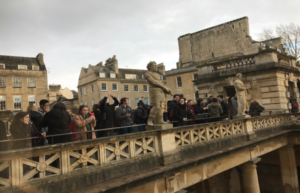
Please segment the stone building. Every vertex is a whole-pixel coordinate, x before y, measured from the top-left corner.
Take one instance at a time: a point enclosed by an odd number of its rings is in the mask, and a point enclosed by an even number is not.
[[[106,60],[105,65],[101,62],[94,66],[90,65],[86,68],[82,68],[80,74],[78,82],[78,96],[79,104],[82,105],[84,104],[91,108],[95,104],[99,102],[103,97],[110,93],[118,98],[119,100],[123,97],[129,98],[129,104],[132,108],[136,108],[136,104],[138,103],[140,97],[144,97],[145,104],[149,104],[150,100],[149,91],[149,86],[147,82],[144,78],[144,73],[148,70],[132,69],[123,69],[118,67],[118,61],[114,55],[113,57]],[[161,76],[162,79],[164,79],[165,72],[165,68],[164,64],[158,64],[158,72]],[[109,102],[112,103],[112,99],[109,99]]]
[[[3,111],[7,110],[16,112],[21,110],[25,111],[30,104],[36,105],[40,99],[48,99],[47,78],[47,72],[42,53],[40,53],[35,57],[28,57],[10,56],[0,55],[0,110]]]
[[[275,49],[282,53],[285,53],[281,38],[276,38],[261,42],[256,41],[251,38],[249,31],[249,26],[248,17],[244,17],[231,21],[206,29],[193,33],[183,35],[178,38],[179,52],[179,61],[177,64],[177,68],[166,72],[166,81],[169,88],[171,88],[174,94],[179,94],[188,99],[196,100],[198,97],[205,98],[214,92],[206,92],[213,86],[210,85],[200,90],[194,85],[193,81],[198,77],[204,76],[202,72],[198,75],[198,70],[197,65],[205,63],[216,62],[232,58],[242,57],[245,55],[257,54],[260,49],[264,49],[266,47]],[[209,83],[213,85],[217,83]]]

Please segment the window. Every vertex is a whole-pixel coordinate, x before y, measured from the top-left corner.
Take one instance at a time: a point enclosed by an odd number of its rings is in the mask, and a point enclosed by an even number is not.
[[[79,91],[80,92],[80,96],[82,96],[82,88],[80,88]]]
[[[36,105],[36,100],[35,95],[29,95],[28,97],[29,105]]]
[[[84,95],[86,95],[87,94],[86,89],[86,87],[84,87]]]
[[[138,85],[134,85],[134,91],[137,92],[139,91],[139,89]]]
[[[110,78],[116,78],[116,74],[114,73],[110,73]]]
[[[130,98],[128,98],[128,106],[131,106]]]
[[[136,79],[136,74],[125,74],[125,79]]]
[[[99,75],[101,78],[105,78],[106,76],[105,77],[105,72],[100,72]]]
[[[39,66],[32,66],[32,70],[38,71],[39,70]]]
[[[35,87],[35,78],[28,78],[28,87]]]
[[[94,91],[93,85],[91,85],[91,93],[95,92]]]
[[[3,96],[1,96],[0,94],[0,110],[6,110],[6,96],[1,95]]]
[[[141,75],[141,79],[144,79],[144,75]]]
[[[92,107],[94,104],[94,99],[92,99]]]
[[[160,76],[160,79],[163,80],[164,80],[164,78],[161,74]]]
[[[13,78],[13,87],[21,87],[21,78]]]
[[[101,83],[102,92],[103,91],[107,91],[107,84],[105,83]]]
[[[148,92],[148,85],[143,85],[143,88],[144,92]]]
[[[0,64],[0,69],[5,69],[5,64],[1,63]]]
[[[139,98],[135,98],[135,104],[137,105],[139,102]]]
[[[198,76],[198,74],[193,74],[193,80],[197,80]]]
[[[5,87],[6,85],[5,78],[4,77],[0,77],[0,87]]]
[[[87,101],[85,101],[85,105],[87,105]]]
[[[129,86],[128,85],[124,85],[124,90],[125,92],[129,92]]]
[[[83,102],[81,100],[80,105],[83,105]]]
[[[182,84],[181,77],[177,77],[176,81],[177,79],[177,87],[182,87]]]
[[[18,69],[21,70],[27,70],[27,65],[18,65]]]
[[[21,96],[13,96],[14,110],[21,110],[21,106],[22,108],[21,103]]]
[[[149,103],[149,99],[148,98],[144,98],[144,102],[147,106]]]
[[[113,83],[112,86],[112,90],[114,91],[118,91],[118,87],[117,83]]]

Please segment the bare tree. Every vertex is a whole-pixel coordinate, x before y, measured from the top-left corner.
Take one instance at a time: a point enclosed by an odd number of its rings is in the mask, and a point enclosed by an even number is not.
[[[293,23],[289,23],[291,24],[285,25],[281,24],[275,27],[275,33],[273,29],[263,29],[262,33],[259,34],[259,37],[261,41],[271,39],[277,37],[282,37],[283,43],[288,53],[293,56],[298,60],[300,59],[300,26]]]

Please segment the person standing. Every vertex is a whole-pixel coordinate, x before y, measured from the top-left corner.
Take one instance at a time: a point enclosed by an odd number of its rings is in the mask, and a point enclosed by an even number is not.
[[[221,105],[219,104],[217,98],[213,98],[212,103],[208,105],[208,111],[210,114],[210,118],[213,118],[220,117],[220,116],[223,112]]]
[[[147,122],[147,110],[143,107],[144,105],[142,100],[140,100],[138,104],[138,107],[135,112],[134,121],[137,124],[146,124]],[[142,132],[140,131],[145,131],[145,125],[139,125],[141,126],[137,126],[139,131]]]
[[[208,107],[209,104],[213,102],[213,96],[210,96],[207,100],[207,101],[204,106],[207,107]]]
[[[258,110],[259,103],[253,98],[251,98],[250,103],[249,111],[249,115],[251,115],[251,117],[260,116],[260,112]]]
[[[41,99],[39,103],[40,107],[38,108],[38,112],[40,112],[43,116],[48,112],[50,111],[50,105],[48,100],[44,99],[42,99],[42,101]]]
[[[134,128],[130,125],[132,125],[132,119],[131,117],[132,111],[131,107],[128,106],[128,98],[124,97],[120,100],[121,105],[116,109],[116,119],[119,127],[120,126],[125,128],[120,129],[120,134],[134,133]]]
[[[168,117],[169,121],[170,119],[170,113],[172,109],[173,111],[174,107],[176,107],[180,98],[179,95],[175,94],[174,96],[173,94],[173,100],[168,103],[168,109],[167,107]]]
[[[90,132],[93,131],[94,131],[94,127],[96,126],[96,122],[95,117],[90,115],[88,107],[85,105],[81,105],[79,108],[78,115],[75,115],[74,117],[74,121],[75,131],[78,132],[84,132],[89,131],[86,133],[80,133],[76,134],[76,140],[83,140],[92,139],[96,139],[96,137],[95,132]]]
[[[187,118],[190,119],[195,119],[195,111],[193,106],[193,102],[192,100],[188,100],[187,104],[186,102],[187,106]],[[188,124],[192,124],[197,122],[193,120],[192,120],[188,122],[190,123]]]
[[[235,97],[234,95],[231,99],[233,110],[233,116],[237,116],[238,112],[238,106],[236,94],[235,93]]]
[[[179,100],[179,102],[175,108],[174,106],[174,120],[178,122],[175,122],[174,125],[175,127],[182,126],[186,125],[187,115],[187,108],[185,102],[185,101],[183,98]]]
[[[29,113],[30,119],[34,125],[37,130],[40,131],[42,130],[41,125],[40,127],[43,118],[43,114],[37,111],[39,110],[33,105],[29,105],[27,108],[27,110]]]
[[[71,118],[67,111],[66,112],[66,107],[63,103],[59,102],[57,102],[49,112],[45,114],[41,123],[41,127],[48,127],[48,130],[47,135],[67,134],[65,135],[57,136],[53,137],[49,137],[48,142],[51,144],[63,143],[70,142],[71,140],[71,134],[70,136],[71,130],[68,124],[71,122]]]
[[[223,99],[223,95],[219,95],[218,94],[217,99],[222,108],[223,112],[221,115],[222,116],[228,116],[228,105]]]
[[[111,128],[115,127],[115,107],[119,105],[119,103],[118,99],[111,94],[107,94],[99,103],[100,114],[101,122],[101,129]],[[98,137],[110,136],[113,135],[113,131],[111,130],[108,131],[98,132]],[[109,104],[108,97],[111,97],[114,101],[115,102],[111,105]]]
[[[94,104],[93,107],[93,111],[96,121],[95,131],[97,131],[96,133],[96,137],[100,137],[100,133],[102,133],[98,131],[101,129],[102,119],[100,109],[100,105],[98,104]]]

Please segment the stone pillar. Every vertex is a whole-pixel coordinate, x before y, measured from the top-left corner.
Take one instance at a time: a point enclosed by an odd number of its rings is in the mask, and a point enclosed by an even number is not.
[[[287,145],[289,146],[284,147],[279,150],[280,159],[281,171],[282,177],[282,181],[284,188],[284,193],[299,193],[299,185],[297,172],[297,168],[295,156],[295,153],[292,145]]]
[[[256,164],[258,162],[262,159],[260,158],[255,158],[246,163],[242,165],[243,177],[244,193],[260,193],[259,183],[258,178],[256,167],[257,167]]]

